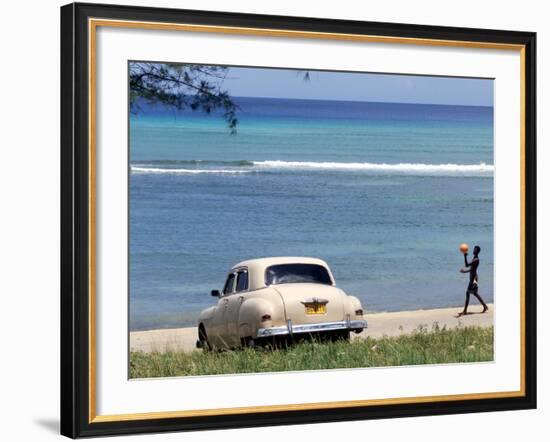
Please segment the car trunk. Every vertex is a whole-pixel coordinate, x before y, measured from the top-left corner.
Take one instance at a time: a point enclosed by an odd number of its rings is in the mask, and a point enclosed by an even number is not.
[[[325,322],[342,321],[344,318],[344,293],[339,289],[329,285],[306,283],[291,283],[272,286],[280,295],[284,302],[286,321],[291,320],[293,324],[309,324]]]

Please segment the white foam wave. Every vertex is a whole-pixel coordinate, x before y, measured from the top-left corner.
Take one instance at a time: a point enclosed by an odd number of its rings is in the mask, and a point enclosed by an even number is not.
[[[275,160],[273,161],[253,161],[254,166],[263,168],[290,169],[308,169],[331,170],[354,170],[377,171],[410,172],[420,172],[435,173],[439,172],[456,173],[492,173],[494,170],[494,166],[483,163],[477,164],[439,164],[405,163],[394,164],[384,163],[363,163],[315,162],[308,162],[286,161]]]
[[[241,166],[229,168],[188,168],[166,167],[153,167],[149,165],[131,165],[131,173],[157,174],[241,174],[273,170],[316,170],[339,171],[354,171],[413,174],[452,175],[491,175],[494,171],[494,166],[483,163],[475,164],[455,164],[451,163],[445,164],[403,163],[394,164],[386,163],[348,162],[305,162],[295,161],[270,160],[266,161],[254,161]]]
[[[239,174],[252,172],[252,170],[219,169],[197,169],[175,168],[155,168],[151,167],[131,166],[131,170],[133,173],[166,174]]]

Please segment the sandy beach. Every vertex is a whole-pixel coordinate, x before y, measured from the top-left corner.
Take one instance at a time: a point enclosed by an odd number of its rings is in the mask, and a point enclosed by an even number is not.
[[[488,327],[493,325],[494,309],[493,304],[489,304],[489,312],[480,315],[481,307],[476,305],[470,307],[469,314],[459,318],[455,316],[461,311],[461,307],[394,312],[375,313],[365,314],[369,325],[368,329],[359,334],[352,334],[352,339],[361,339],[368,337],[394,336],[409,333],[423,325],[430,328],[434,323],[451,328],[462,326],[477,326]],[[168,350],[190,352],[196,350],[195,345],[197,338],[197,327],[188,327],[130,332],[130,351],[154,352],[153,351],[163,352]]]

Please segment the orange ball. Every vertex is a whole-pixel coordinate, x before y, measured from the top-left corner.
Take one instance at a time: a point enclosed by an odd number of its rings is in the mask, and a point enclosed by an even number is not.
[[[459,246],[459,250],[463,253],[467,253],[469,249],[469,248],[468,244],[464,243],[463,243]]]

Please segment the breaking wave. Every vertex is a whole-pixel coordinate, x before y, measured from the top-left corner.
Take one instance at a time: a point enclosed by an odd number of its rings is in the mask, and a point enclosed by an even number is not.
[[[253,170],[223,169],[197,169],[175,168],[142,167],[138,166],[131,166],[131,170],[133,173],[166,174],[239,174],[253,172]]]
[[[348,163],[330,162],[304,162],[282,161],[253,161],[254,166],[267,168],[292,169],[311,169],[334,170],[355,170],[378,171],[411,172],[471,172],[488,173],[494,171],[494,166],[483,163],[466,165],[467,164],[434,164],[412,163],[400,163],[396,164],[382,163],[362,163],[352,162]]]
[[[320,171],[349,171],[391,174],[410,174],[447,175],[465,175],[484,176],[494,174],[494,165],[482,163],[476,164],[454,164],[396,163],[344,162],[312,162],[275,160],[259,161],[240,160],[236,161],[187,160],[152,160],[131,164],[131,173],[154,174],[234,174],[257,173],[269,171],[315,170]]]

